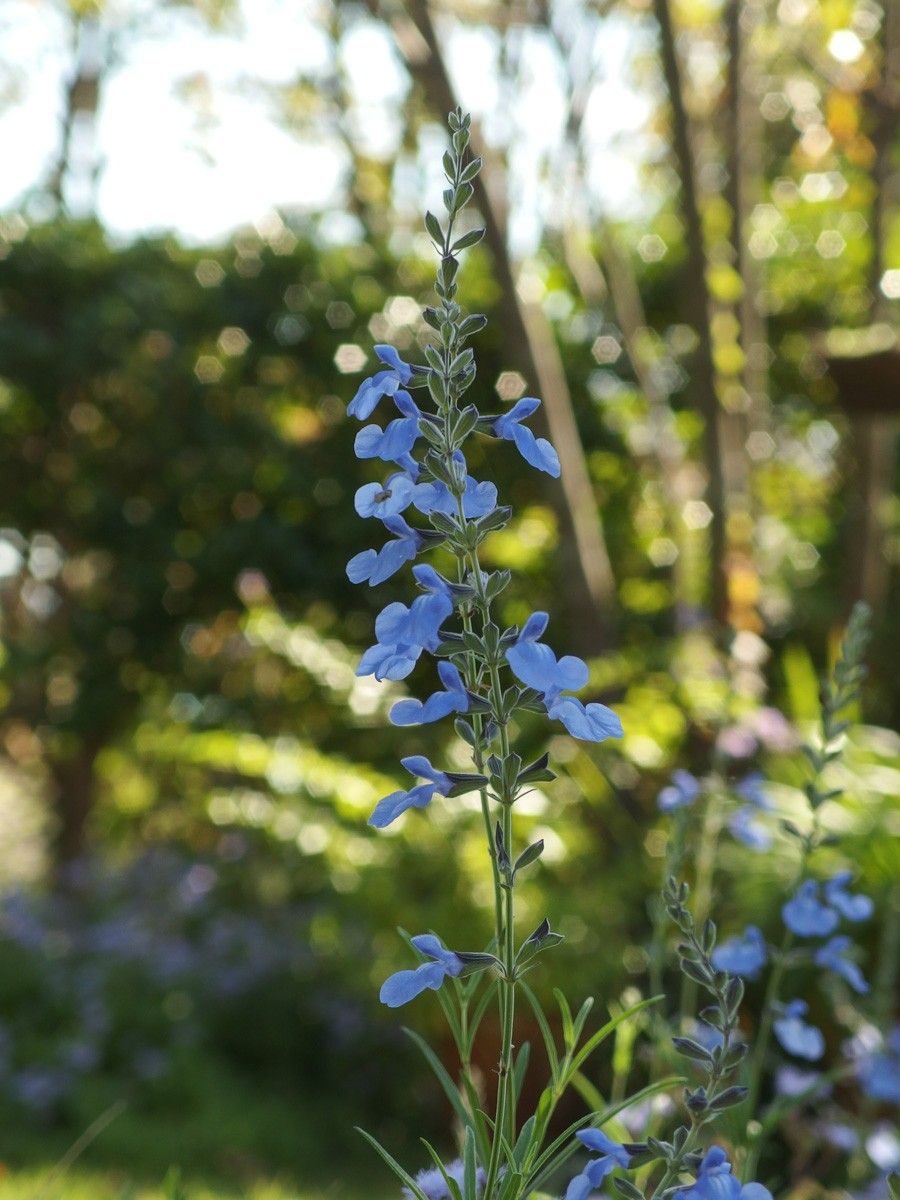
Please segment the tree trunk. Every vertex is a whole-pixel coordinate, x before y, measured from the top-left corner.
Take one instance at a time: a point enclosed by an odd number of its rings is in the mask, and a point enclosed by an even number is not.
[[[541,395],[544,430],[556,447],[561,463],[561,486],[548,485],[548,498],[558,516],[561,538],[561,567],[564,578],[563,597],[568,606],[573,638],[579,651],[588,655],[609,648],[613,641],[615,593],[614,582],[601,521],[565,375],[563,363],[550,325],[539,306],[525,304],[520,295],[506,240],[505,221],[496,181],[491,179],[490,165],[485,157],[485,168],[475,181],[476,199],[486,230],[486,243],[491,253],[500,294],[500,313],[506,347],[512,364]],[[427,0],[409,0],[405,8],[421,39],[417,45],[395,28],[399,47],[404,54],[411,74],[420,82],[432,111],[444,118],[457,104]],[[473,146],[478,153],[477,131],[473,130]]]
[[[707,477],[707,501],[712,512],[710,524],[710,607],[716,620],[725,621],[728,615],[727,552],[727,495],[724,460],[727,448],[723,428],[723,413],[718,399],[710,318],[711,300],[706,274],[707,265],[698,195],[692,135],[682,87],[680,66],[669,0],[652,0],[659,28],[662,64],[672,112],[673,147],[681,183],[681,200],[686,232],[687,266],[686,295],[689,319],[697,335],[698,345],[694,360],[693,385],[697,406],[704,419],[704,454]]]
[[[54,792],[53,806],[56,817],[56,827],[54,839],[55,862],[58,870],[83,856],[87,847],[87,824],[93,808],[96,788],[95,763],[102,743],[95,739],[82,741],[74,754],[51,761],[50,768]]]

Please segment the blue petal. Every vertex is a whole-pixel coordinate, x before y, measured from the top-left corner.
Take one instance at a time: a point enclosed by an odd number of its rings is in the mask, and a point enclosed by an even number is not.
[[[838,914],[831,908],[821,904],[817,898],[817,885],[814,881],[808,880],[802,884],[795,894],[782,908],[782,916],[787,927],[798,936],[825,936],[832,932],[838,923]]]
[[[396,375],[391,371],[382,371],[361,383],[347,410],[348,414],[360,420],[366,420],[374,410],[382,397],[395,391],[397,386]]]
[[[774,1022],[774,1029],[779,1042],[786,1051],[808,1061],[818,1061],[825,1053],[825,1040],[820,1030],[803,1022],[799,1017],[786,1017],[778,1019]]]
[[[586,1174],[582,1173],[572,1178],[565,1193],[565,1200],[586,1200],[594,1189],[594,1185]]]
[[[558,456],[552,444],[544,438],[537,438],[527,427],[517,424],[512,426],[512,438],[522,456],[529,464],[553,477],[558,478],[561,472]]]
[[[535,641],[541,637],[547,628],[549,621],[549,615],[545,612],[539,611],[530,615],[523,626],[517,640],[521,642],[530,641]]]
[[[440,962],[448,974],[456,976],[462,972],[464,965],[454,952],[447,949],[439,938],[431,934],[415,935],[411,940],[412,945],[420,952]]]
[[[367,823],[377,828],[385,828],[401,815],[411,808],[425,808],[430,802],[434,793],[434,789],[431,784],[421,784],[405,792],[401,791],[392,793],[379,801],[369,819]]]
[[[394,461],[408,454],[413,447],[419,435],[418,421],[414,418],[404,418],[392,420],[383,432],[378,425],[367,425],[357,433],[354,444],[354,452],[359,459],[377,458],[387,461]]]
[[[545,644],[532,641],[518,641],[506,651],[506,658],[518,679],[528,687],[544,692],[555,686],[555,670],[557,663],[556,657],[550,647]]]
[[[409,1002],[427,989],[436,990],[441,986],[446,974],[444,967],[439,962],[429,962],[421,965],[413,970],[404,970],[396,973],[388,978],[380,989],[380,1002],[391,1008],[399,1007]]]
[[[412,375],[412,368],[401,359],[396,349],[388,344],[376,344],[374,348],[379,359],[393,369],[404,383],[408,383]]]
[[[597,702],[584,705],[574,697],[562,696],[555,699],[547,708],[548,714],[562,723],[571,735],[581,740],[601,742],[610,737],[623,737],[623,731],[620,719],[611,709]]]

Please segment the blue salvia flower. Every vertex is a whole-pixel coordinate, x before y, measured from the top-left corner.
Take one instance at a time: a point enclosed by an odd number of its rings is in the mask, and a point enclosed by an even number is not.
[[[390,578],[408,562],[415,558],[423,543],[421,534],[409,526],[401,515],[384,517],[385,527],[396,536],[384,544],[380,550],[368,549],[357,554],[347,563],[346,572],[352,583],[368,582],[370,586],[374,586]]]
[[[389,368],[362,382],[347,409],[348,414],[360,420],[367,420],[384,395],[395,396],[404,384],[408,384],[412,376],[412,368],[401,360],[396,350],[388,345],[375,345],[375,353]]]
[[[845,936],[837,936],[832,938],[823,946],[816,951],[814,958],[816,965],[823,967],[842,977],[858,994],[866,994],[869,990],[869,986],[857,964],[844,956],[853,946],[851,939]]]
[[[757,818],[755,808],[748,805],[744,805],[731,815],[728,822],[729,830],[735,838],[748,848],[757,851],[763,851],[769,849],[773,843],[773,837],[770,831]]]
[[[554,447],[546,439],[535,437],[531,430],[520,423],[534,413],[540,406],[540,400],[533,398],[521,398],[510,411],[497,418],[493,423],[493,431],[497,437],[514,442],[523,458],[532,466],[556,478],[560,476],[560,463]]]
[[[819,886],[814,880],[806,880],[800,886],[796,893],[782,908],[782,916],[787,927],[795,934],[803,937],[826,936],[834,930],[838,923],[838,915],[830,906],[822,904],[818,898]]]
[[[711,956],[713,964],[717,970],[752,980],[756,979],[767,960],[767,947],[762,934],[758,927],[750,924],[742,935],[728,939],[716,947]]]
[[[675,1200],[772,1200],[771,1193],[761,1184],[754,1182],[743,1184],[732,1174],[732,1168],[722,1147],[712,1146],[701,1161],[697,1180],[691,1187],[674,1192]]]
[[[798,999],[777,1006],[778,1016],[773,1025],[776,1037],[784,1049],[795,1056],[811,1061],[818,1061],[825,1053],[825,1039],[820,1030],[802,1019],[808,1011],[808,1003]]]
[[[389,715],[390,722],[398,726],[406,726],[430,723],[441,719],[452,713],[463,713],[468,711],[470,702],[468,693],[458,670],[451,662],[440,661],[437,668],[441,680],[444,684],[445,690],[433,693],[424,703],[414,698],[403,699],[395,703]]]
[[[455,516],[457,512],[457,502],[447,486],[441,482],[417,484],[412,495],[412,502],[419,511],[426,515],[437,512],[450,516]],[[467,519],[478,519],[491,513],[497,508],[497,487],[489,481],[477,482],[473,477],[465,475],[465,490],[462,497],[464,514]]]
[[[846,919],[852,922],[858,922],[866,920],[871,916],[874,910],[874,905],[871,898],[863,894],[851,894],[846,890],[847,886],[852,880],[852,871],[841,871],[825,884],[824,889],[826,901]]]
[[[367,425],[357,433],[354,445],[354,452],[359,459],[375,458],[388,462],[394,462],[415,474],[418,466],[409,454],[420,435],[418,418],[412,417],[401,417],[390,422],[383,431],[378,425]]]
[[[399,516],[413,501],[416,486],[407,474],[400,472],[393,475],[384,483],[373,482],[360,487],[355,494],[354,505],[356,512],[362,517],[375,517],[383,521],[387,518]]]
[[[381,799],[367,822],[377,828],[384,828],[410,808],[424,808],[430,803],[435,793],[446,796],[454,784],[447,774],[438,770],[431,765],[428,759],[422,756],[407,756],[400,761],[403,767],[413,775],[425,779],[427,783],[419,784],[405,791],[396,791]]]
[[[669,784],[660,793],[657,799],[657,808],[664,813],[670,813],[691,806],[700,794],[701,788],[700,782],[689,772],[683,769],[676,769],[673,773]]]
[[[585,1147],[592,1151],[600,1152],[600,1157],[590,1161],[581,1172],[570,1181],[565,1196],[565,1200],[583,1200],[599,1187],[610,1173],[618,1167],[628,1167],[631,1157],[624,1146],[614,1142],[600,1130],[588,1129],[575,1134]]]
[[[582,659],[570,655],[558,659],[551,648],[538,640],[546,629],[549,619],[547,613],[539,612],[528,617],[514,644],[506,651],[506,657],[516,677],[523,683],[541,694],[548,715],[560,721],[575,738],[600,742],[609,737],[621,737],[623,732],[620,719],[610,708],[596,702],[585,705],[574,697],[561,692],[583,688],[588,680],[588,668]]]
[[[440,642],[439,628],[453,610],[452,594],[445,580],[428,564],[415,566],[413,573],[426,592],[407,606],[397,601],[389,605],[376,617],[375,628],[377,643],[363,654],[356,673],[361,676],[372,674],[378,679],[401,680],[410,673],[424,650],[433,651]]]
[[[447,976],[456,977],[464,970],[464,962],[445,947],[435,935],[419,935],[411,939],[412,945],[430,960],[413,969],[402,970],[390,976],[383,984],[380,991],[380,1001],[388,1007],[395,1008],[404,1005],[426,990],[437,990]]]

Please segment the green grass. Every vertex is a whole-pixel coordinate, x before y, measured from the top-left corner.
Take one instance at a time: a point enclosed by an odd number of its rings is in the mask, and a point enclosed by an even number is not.
[[[23,1121],[21,1112],[0,1113],[0,1200],[397,1200],[399,1190],[353,1129],[354,1112],[335,1108],[335,1097],[303,1097],[260,1088],[233,1072],[206,1064],[193,1080],[182,1080],[179,1095],[158,1095],[153,1103],[124,1103],[109,1080],[95,1079],[80,1093],[64,1127],[38,1128]],[[173,1167],[183,1179],[180,1189],[163,1184]]]

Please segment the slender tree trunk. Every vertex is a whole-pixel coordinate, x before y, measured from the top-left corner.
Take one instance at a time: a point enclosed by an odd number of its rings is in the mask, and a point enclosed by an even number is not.
[[[90,154],[85,155],[81,182],[84,186],[86,204],[81,206],[92,210],[97,180],[98,162],[93,150],[93,140],[98,110],[103,66],[101,48],[102,33],[96,17],[76,16],[73,20],[71,43],[74,61],[73,73],[66,86],[63,114],[60,131],[59,149],[46,186],[57,207],[62,210],[66,201],[66,182],[72,178],[76,130],[80,127],[85,139],[91,146]]]
[[[854,417],[852,423],[856,455],[857,490],[850,516],[847,586],[848,600],[864,599],[878,616],[883,615],[890,585],[890,567],[885,548],[884,511],[892,494],[895,465],[897,421],[893,415],[867,414]],[[869,273],[870,314],[872,322],[890,320],[889,306],[880,284],[887,265],[885,250],[893,198],[893,156],[897,148],[900,96],[900,3],[886,4],[882,34],[883,69],[880,82],[869,97],[875,155],[872,168],[873,198],[871,214],[871,255]]]
[[[711,301],[706,272],[707,264],[698,194],[692,134],[684,97],[676,39],[669,0],[653,0],[654,12],[659,26],[662,64],[672,113],[673,148],[681,183],[681,202],[685,225],[687,256],[687,274],[686,301],[698,341],[694,362],[693,388],[698,408],[704,419],[704,454],[707,477],[707,501],[712,513],[710,524],[710,607],[715,618],[724,622],[728,617],[727,546],[727,495],[724,460],[726,451],[722,411],[718,397],[710,319]]]
[[[561,465],[561,486],[549,485],[547,493],[560,521],[562,570],[565,578],[564,597],[568,604],[574,638],[583,653],[595,653],[613,644],[615,595],[613,577],[599,513],[560,353],[551,327],[540,308],[522,301],[507,244],[503,203],[491,174],[489,159],[485,154],[485,169],[476,179],[476,199],[486,230],[486,243],[491,253],[500,294],[500,312],[507,351],[514,366],[541,392],[544,428],[558,451]],[[411,73],[421,84],[433,112],[444,115],[457,105],[427,0],[407,0],[406,9],[422,41],[412,46],[409,36],[397,36]],[[479,150],[473,130],[473,145]]]
[[[87,824],[94,805],[96,785],[95,764],[102,742],[95,737],[81,742],[73,754],[50,761],[52,785],[54,790],[53,805],[57,823],[54,840],[55,860],[59,870],[83,855],[87,846]]]

